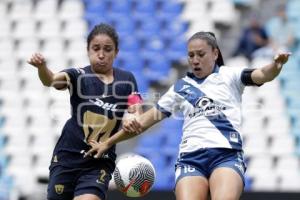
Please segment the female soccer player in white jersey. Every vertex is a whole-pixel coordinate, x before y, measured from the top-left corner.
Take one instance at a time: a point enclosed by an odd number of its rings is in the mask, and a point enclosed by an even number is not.
[[[151,109],[145,113],[137,120],[132,120],[132,126],[122,130],[103,143],[91,142],[92,148],[86,155],[91,155],[95,153],[94,157],[98,157],[108,149],[112,145],[126,139],[133,137],[138,133],[145,130],[162,119],[171,115],[176,109],[180,109],[184,116],[184,122],[182,130],[183,134],[178,159],[176,165],[176,182],[175,191],[177,200],[206,200],[210,192],[211,199],[216,200],[220,199],[225,200],[239,199],[242,193],[244,185],[244,180],[245,166],[242,147],[242,140],[240,132],[241,124],[241,96],[245,86],[258,86],[274,79],[280,72],[284,63],[286,63],[290,54],[288,53],[281,53],[275,56],[273,62],[267,65],[257,69],[231,67],[223,66],[223,60],[214,34],[207,32],[198,32],[191,37],[188,41],[188,61],[192,71],[185,77],[177,81],[161,98],[158,102],[156,107]]]

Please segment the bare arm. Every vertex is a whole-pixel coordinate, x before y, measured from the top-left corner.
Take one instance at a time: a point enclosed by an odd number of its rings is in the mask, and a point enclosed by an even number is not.
[[[90,144],[92,147],[85,155],[85,156],[92,155],[95,153],[94,158],[98,158],[113,145],[119,143],[119,142],[127,140],[136,136],[138,134],[125,132],[123,128],[121,130],[105,141],[106,142],[99,143],[95,141],[91,141]],[[136,122],[141,125],[141,132],[143,132],[152,126],[166,117],[164,114],[155,108],[151,108],[151,109],[144,113],[139,117],[139,122]]]
[[[27,62],[32,65],[38,69],[38,74],[40,79],[44,86],[48,86],[48,87],[52,86],[57,89],[63,89],[67,87],[68,86],[67,79],[68,75],[65,73],[64,72],[54,73],[47,67],[45,59],[42,54],[36,53],[32,55],[32,56]]]
[[[261,68],[256,69],[252,72],[251,77],[254,83],[258,84],[258,85],[271,81],[279,74],[281,70],[283,65],[287,62],[290,55],[290,53],[281,53],[277,55],[274,58],[273,62]]]

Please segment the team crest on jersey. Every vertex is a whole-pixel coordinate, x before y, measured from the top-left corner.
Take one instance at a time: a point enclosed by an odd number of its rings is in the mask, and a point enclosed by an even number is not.
[[[206,96],[203,96],[198,99],[195,104],[195,109],[193,113],[189,114],[189,117],[202,116],[212,116],[220,114],[221,111],[226,110],[226,107],[220,104],[219,104],[212,99]]]
[[[56,184],[58,185],[55,185],[55,190],[57,194],[62,194],[64,190],[64,185],[60,184]]]

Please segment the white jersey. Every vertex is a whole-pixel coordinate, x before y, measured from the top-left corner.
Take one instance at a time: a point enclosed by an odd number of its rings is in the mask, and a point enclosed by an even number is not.
[[[194,151],[201,148],[229,148],[241,150],[242,148],[242,140],[240,132],[241,126],[241,97],[245,86],[241,81],[241,77],[242,71],[246,68],[229,67],[224,66],[220,67],[216,67],[213,73],[204,79],[198,79],[191,73],[176,82],[161,98],[158,102],[157,108],[168,116],[175,112],[180,111],[182,112],[184,117],[183,132],[179,153]]]

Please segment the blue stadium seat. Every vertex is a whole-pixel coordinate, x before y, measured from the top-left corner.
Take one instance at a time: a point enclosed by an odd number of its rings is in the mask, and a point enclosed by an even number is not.
[[[300,20],[300,12],[299,14],[300,6],[300,2],[297,0],[289,0],[286,5],[286,9],[287,15],[290,20]]]
[[[134,0],[133,3],[134,6],[133,6],[135,13],[155,13],[156,11],[157,5],[155,0]]]
[[[163,39],[167,41],[165,42],[173,41],[171,40],[176,40],[176,38],[180,38],[184,36],[184,34],[188,29],[188,23],[184,22],[179,19],[175,19],[173,18],[169,21],[167,21],[167,22],[163,27],[161,31],[161,35]]]
[[[251,191],[252,187],[252,185],[253,179],[250,177],[246,175],[245,178],[245,185],[244,190],[247,191]]]
[[[153,189],[162,191],[163,190],[170,190],[174,189],[175,184],[174,181],[175,178],[174,177],[175,172],[174,167],[172,168],[167,168],[160,170],[156,170],[156,180],[153,186]]]
[[[169,1],[161,1],[162,4],[161,5],[160,10],[164,12],[171,13],[175,13],[179,14],[181,13],[183,8],[183,4],[177,1],[173,0]]]
[[[142,58],[147,61],[157,57],[158,56],[160,56],[164,54],[165,45],[161,38],[159,37],[153,36],[155,37],[148,38],[148,40],[146,40],[143,48],[142,49],[141,53],[140,53]]]
[[[170,71],[171,65],[170,61],[163,56],[162,55],[158,55],[153,59],[149,60],[148,63],[147,68],[148,70],[146,75],[150,81],[155,81],[153,82],[159,81],[166,80]]]
[[[87,21],[89,28],[88,32],[89,31],[90,32],[94,26],[100,23],[103,23],[112,24],[112,21],[108,18],[103,16],[99,13],[85,13],[84,18]]]
[[[138,53],[139,52],[134,50],[132,51],[126,51],[120,50],[119,54],[117,56],[117,60],[118,66],[116,64],[116,67],[118,67],[124,68],[128,70],[134,72],[138,72],[136,73],[143,71],[144,66],[143,62],[140,58],[136,56]]]
[[[135,21],[131,19],[131,18],[126,15],[122,14],[122,15],[117,14],[119,15],[113,17],[113,16],[110,15],[110,19],[114,22],[114,28],[115,26],[117,33],[118,31],[119,38],[124,44],[125,40],[131,40],[131,41],[136,38],[132,38],[136,28],[135,23]],[[139,43],[137,42],[139,41],[135,40],[136,43]],[[116,17],[116,19],[113,18]],[[133,39],[130,39],[131,38]]]
[[[133,73],[135,76],[137,83],[139,91],[141,94],[143,98],[147,98],[147,93],[150,86],[150,83],[148,78],[144,75],[143,71],[139,70],[141,71],[133,71]]]
[[[128,51],[133,52],[137,52],[141,49],[139,41],[134,37],[130,36],[126,36],[128,37],[122,37],[118,38],[120,39],[119,45],[120,47],[120,51],[124,51],[126,52]]]
[[[171,41],[171,42],[167,49],[166,55],[168,59],[174,61],[182,59],[186,57],[187,51],[187,44],[185,39],[183,38],[178,38],[175,40]]]
[[[138,38],[142,40],[146,40],[153,37],[158,36],[159,36],[160,30],[160,24],[158,24],[156,20],[150,19],[152,20],[142,21],[138,22],[137,25],[137,29],[135,33],[135,34]]]
[[[132,11],[131,2],[130,0],[109,0],[111,1],[110,4],[110,10],[109,10],[110,12],[119,13],[127,13],[127,14],[131,12]]]
[[[85,12],[88,13],[94,13],[98,14],[106,12],[106,11],[108,8],[106,3],[102,1],[96,0],[86,0],[85,3]]]
[[[10,193],[12,190],[14,184],[13,182],[13,178],[10,176],[8,176],[4,174],[5,175],[0,176],[0,199],[2,200],[6,200],[10,199]]]

